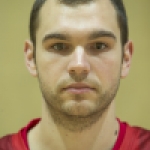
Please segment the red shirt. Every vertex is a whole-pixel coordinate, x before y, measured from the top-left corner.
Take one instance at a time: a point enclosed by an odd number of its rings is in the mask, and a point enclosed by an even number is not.
[[[150,131],[144,129],[139,127],[132,127],[130,126],[126,123],[119,121],[119,118],[118,121],[120,125],[120,129],[118,137],[113,149],[111,150],[150,150]],[[31,129],[39,123],[40,119],[36,119],[32,121],[26,126],[27,127],[22,128],[19,132],[14,134],[8,135],[0,139],[0,150],[29,150],[29,148],[27,140],[27,134],[30,130]]]
[[[113,150],[119,150],[120,147],[122,143],[123,139],[125,135],[126,129],[126,123],[124,123],[120,122],[119,118],[118,121],[120,125],[120,129],[119,134],[117,140],[117,141],[114,146]],[[26,127],[21,130],[22,137],[24,140],[24,142],[28,150],[29,150],[29,148],[27,140],[27,134],[31,128],[32,129],[40,120],[41,119],[36,119],[32,121],[26,126]]]

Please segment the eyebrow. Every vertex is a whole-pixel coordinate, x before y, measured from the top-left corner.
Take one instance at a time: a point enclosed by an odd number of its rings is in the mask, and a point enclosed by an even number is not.
[[[66,35],[68,34],[54,33],[50,33],[52,34],[47,34],[43,39],[42,41],[43,43],[48,40],[53,39],[63,40],[67,40],[70,39],[70,36]]]
[[[100,30],[101,31],[97,30],[99,31],[94,31],[90,34],[88,38],[89,40],[93,40],[97,38],[105,37],[109,37],[114,39],[115,41],[116,39],[116,37],[114,33],[110,31]],[[67,34],[61,33],[49,33],[51,34],[46,34],[42,41],[42,43],[46,42],[48,40],[53,39],[64,40],[68,40],[72,38]]]
[[[115,41],[117,39],[114,33],[110,31],[101,30],[99,31],[94,31],[89,37],[90,40],[97,39],[95,38],[108,37],[113,38]]]

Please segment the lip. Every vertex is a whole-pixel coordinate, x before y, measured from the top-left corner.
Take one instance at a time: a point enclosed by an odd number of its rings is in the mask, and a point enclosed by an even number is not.
[[[96,89],[94,88],[89,85],[82,83],[73,83],[75,84],[71,84],[64,88],[63,90],[68,92],[76,94],[80,94],[93,91]]]

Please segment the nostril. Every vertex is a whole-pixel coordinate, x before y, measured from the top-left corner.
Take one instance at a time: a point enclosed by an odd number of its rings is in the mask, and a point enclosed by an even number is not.
[[[71,69],[70,68],[69,73],[73,75],[74,74],[88,74],[88,70],[81,68],[74,68],[76,69]]]
[[[88,70],[83,70],[83,72],[82,70],[83,74],[87,74],[88,72]]]
[[[71,74],[74,74],[75,72],[75,70],[71,69],[73,70],[69,70],[70,75]]]

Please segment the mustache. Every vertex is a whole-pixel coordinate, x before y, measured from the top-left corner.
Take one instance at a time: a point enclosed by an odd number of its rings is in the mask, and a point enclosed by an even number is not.
[[[81,82],[73,80],[74,79],[68,78],[63,78],[59,80],[56,87],[58,88],[56,89],[58,92],[63,91],[61,90],[68,86],[75,83],[80,83],[85,84],[96,89],[98,91],[102,90],[101,89],[101,84],[99,80],[95,78],[96,79],[91,78],[93,79],[85,79],[82,81]]]

